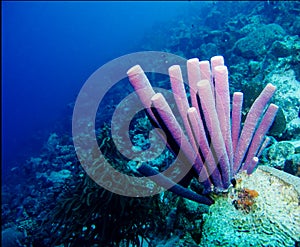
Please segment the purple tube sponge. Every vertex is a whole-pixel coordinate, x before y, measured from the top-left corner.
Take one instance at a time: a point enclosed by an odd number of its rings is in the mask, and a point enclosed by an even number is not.
[[[182,76],[180,66],[174,65],[169,68],[170,80],[174,97],[180,116],[176,117],[161,93],[155,93],[141,67],[137,65],[130,69],[127,73],[131,83],[148,112],[148,116],[159,126],[166,126],[171,135],[186,157],[185,161],[194,169],[198,177],[198,181],[203,184],[206,192],[215,191],[215,192],[226,191],[229,187],[233,178],[239,171],[244,170],[249,174],[253,172],[258,162],[258,158],[268,141],[265,136],[273,122],[278,109],[276,105],[268,104],[276,89],[276,87],[268,83],[250,108],[242,129],[241,121],[243,98],[243,93],[237,92],[233,93],[231,110],[228,76],[228,71],[222,56],[214,56],[210,61],[199,61],[196,57],[187,61],[187,70],[189,90],[191,105],[189,103]],[[175,148],[171,142],[166,144],[171,150]],[[153,109],[158,113],[159,118],[154,114]],[[142,169],[149,172],[149,168]],[[182,127],[179,122],[183,123]],[[180,117],[182,121],[178,121]]]
[[[163,187],[169,187],[169,191],[170,191],[178,195],[193,201],[203,204],[209,205],[213,204],[214,201],[210,198],[206,196],[200,195],[180,185],[175,183],[167,177],[157,171],[150,166],[146,164],[141,163],[137,165],[137,169],[141,174],[149,177],[153,176],[153,181],[155,182],[159,185]]]

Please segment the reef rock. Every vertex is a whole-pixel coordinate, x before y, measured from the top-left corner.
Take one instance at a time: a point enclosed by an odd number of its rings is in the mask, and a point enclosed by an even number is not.
[[[250,176],[243,173],[239,174],[236,187],[229,193],[216,199],[215,204],[210,207],[209,213],[205,215],[205,222],[203,228],[203,234],[200,246],[262,246],[294,246],[300,239],[300,206],[299,202],[300,190],[300,179],[282,171],[266,166],[261,166]],[[236,204],[236,199],[242,200],[241,194],[235,194],[243,189],[249,191],[252,196],[252,203],[244,201],[242,207]]]
[[[282,38],[285,32],[280,25],[276,24],[268,24],[256,29],[248,34],[248,35],[240,39],[236,42],[233,50],[236,55],[241,56],[245,58],[258,59],[262,56],[266,54],[268,50],[271,46],[274,41]]]

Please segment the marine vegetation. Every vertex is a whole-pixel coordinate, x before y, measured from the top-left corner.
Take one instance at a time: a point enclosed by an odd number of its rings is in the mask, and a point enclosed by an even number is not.
[[[53,226],[51,233],[53,237],[51,241],[54,245],[64,244],[68,243],[68,246],[92,246],[96,244],[108,246],[139,246],[148,241],[150,229],[156,229],[161,227],[157,225],[158,219],[162,217],[157,197],[147,198],[133,198],[120,196],[105,190],[99,186],[86,175],[82,181],[71,194],[67,195],[59,201],[54,213],[50,220]],[[145,217],[150,214],[155,217]]]

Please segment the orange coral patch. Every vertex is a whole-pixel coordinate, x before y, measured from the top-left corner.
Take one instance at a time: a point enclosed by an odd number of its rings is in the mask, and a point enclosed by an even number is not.
[[[247,192],[251,197],[257,197],[259,195],[257,191],[255,190],[251,190],[246,188],[244,189],[246,193]]]

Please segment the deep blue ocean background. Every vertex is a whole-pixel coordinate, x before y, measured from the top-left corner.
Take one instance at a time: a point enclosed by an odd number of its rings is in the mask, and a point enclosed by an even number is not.
[[[3,1],[2,6],[2,113],[3,124],[2,131],[3,135],[2,144],[2,173],[3,181],[10,181],[7,177],[7,171],[16,166],[20,166],[24,160],[39,152],[49,133],[53,132],[56,125],[56,131],[70,131],[71,123],[62,120],[72,113],[72,106],[67,105],[75,101],[76,97],[85,81],[94,71],[104,64],[113,59],[132,52],[141,51],[141,41],[145,34],[154,24],[172,19],[179,14],[187,14],[202,3],[187,2],[79,2],[17,2]],[[61,126],[63,121],[66,126]]]

